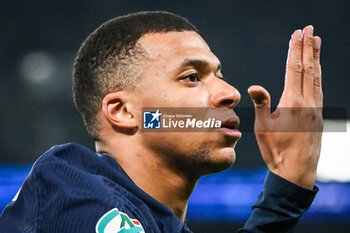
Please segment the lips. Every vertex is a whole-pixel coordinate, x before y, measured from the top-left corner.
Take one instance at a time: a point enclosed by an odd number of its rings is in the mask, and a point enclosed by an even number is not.
[[[221,127],[224,128],[228,128],[233,130],[238,129],[239,123],[239,118],[237,117],[233,117],[227,120],[222,122]]]
[[[233,137],[239,138],[243,135],[242,134],[238,129],[239,123],[239,118],[236,116],[225,120],[224,122],[223,120],[221,126],[220,131],[224,132],[227,135]]]

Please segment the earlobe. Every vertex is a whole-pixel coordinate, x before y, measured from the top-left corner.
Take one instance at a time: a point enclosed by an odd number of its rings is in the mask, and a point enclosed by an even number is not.
[[[105,96],[102,103],[102,111],[104,116],[109,123],[110,124],[114,127],[123,128],[127,128],[129,129],[137,127],[136,121],[134,117],[134,116],[130,110],[130,105],[125,97],[124,93],[121,91],[118,92],[110,93]]]

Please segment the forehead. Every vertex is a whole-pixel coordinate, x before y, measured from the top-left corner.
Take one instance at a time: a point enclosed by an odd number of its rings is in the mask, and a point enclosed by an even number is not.
[[[186,59],[197,59],[204,60],[212,64],[218,64],[219,61],[215,55],[211,51],[207,44],[200,35],[195,32],[189,31],[182,32],[151,33],[145,35],[140,38],[138,42],[143,48],[147,53],[148,57],[151,61],[161,63],[165,63],[169,65],[169,66],[178,65]]]

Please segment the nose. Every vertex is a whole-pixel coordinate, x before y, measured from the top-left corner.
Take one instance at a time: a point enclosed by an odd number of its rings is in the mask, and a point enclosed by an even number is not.
[[[218,81],[221,82],[217,86],[216,91],[217,92],[212,95],[212,104],[217,108],[224,108],[222,107],[232,108],[238,104],[241,98],[240,92],[234,87],[229,84],[223,80],[219,79]]]

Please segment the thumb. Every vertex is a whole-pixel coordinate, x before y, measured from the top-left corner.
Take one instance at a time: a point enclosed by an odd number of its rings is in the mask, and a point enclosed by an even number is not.
[[[256,119],[259,120],[269,119],[271,114],[270,105],[270,95],[267,90],[260,86],[254,85],[248,88],[248,93],[250,96],[253,102],[255,107]]]

